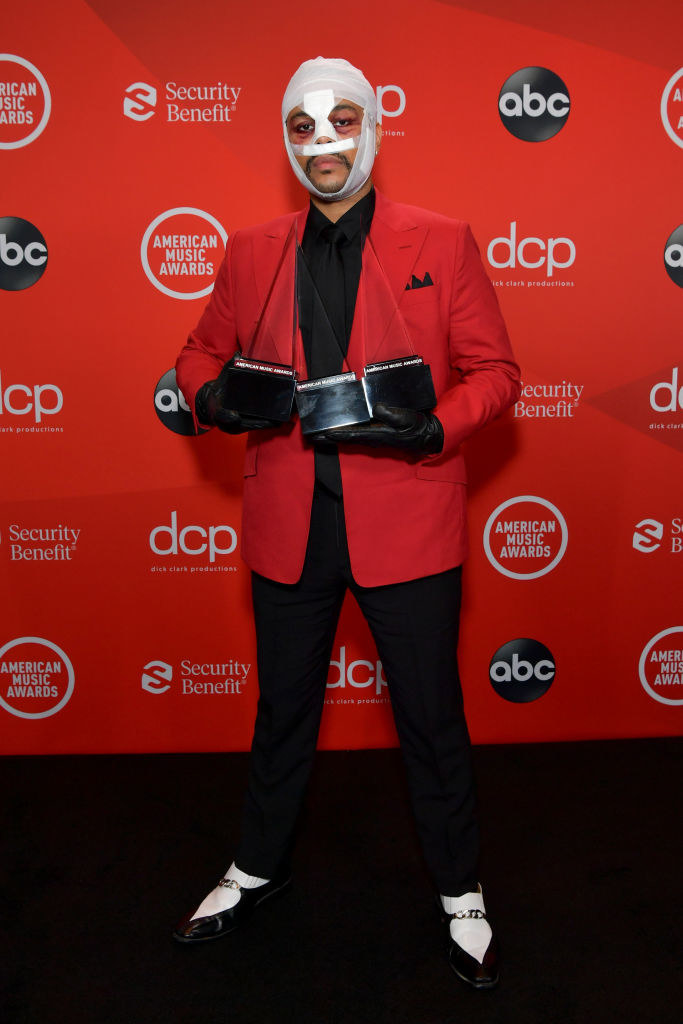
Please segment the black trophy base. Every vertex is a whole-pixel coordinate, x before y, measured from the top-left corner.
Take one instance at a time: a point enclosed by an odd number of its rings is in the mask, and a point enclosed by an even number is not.
[[[402,358],[368,365],[365,369],[362,381],[368,406],[372,412],[376,404],[381,403],[391,406],[419,411],[427,411],[434,408],[436,401],[430,367],[424,364],[420,355]]]
[[[296,385],[296,403],[304,435],[309,435],[337,427],[369,422],[371,417],[361,380],[357,380],[352,370],[343,374],[301,382]]]
[[[296,381],[296,374],[292,367],[268,362],[236,357],[223,368],[219,379],[223,392],[223,400],[226,407],[243,414],[279,422],[287,422],[292,414]]]

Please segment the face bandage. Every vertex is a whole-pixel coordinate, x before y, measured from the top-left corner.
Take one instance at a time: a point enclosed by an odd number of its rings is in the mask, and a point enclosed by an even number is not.
[[[372,88],[361,72],[343,59],[325,59],[320,57],[303,63],[289,82],[283,100],[282,111],[285,146],[293,169],[298,179],[312,194],[329,201],[337,201],[356,193],[369,178],[375,157],[376,98]],[[313,185],[296,159],[297,155],[311,158],[328,154],[341,154],[357,150],[347,181],[339,191],[331,193],[322,192]],[[348,138],[339,134],[332,123],[331,113],[341,100],[348,100],[364,108],[360,134]],[[292,143],[289,136],[287,118],[295,107],[300,107],[315,125],[313,132],[303,144]],[[330,142],[316,143],[318,138],[328,138]]]

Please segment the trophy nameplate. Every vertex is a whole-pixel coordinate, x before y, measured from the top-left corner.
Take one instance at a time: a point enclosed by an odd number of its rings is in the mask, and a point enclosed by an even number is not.
[[[435,407],[436,401],[430,367],[424,363],[420,356],[411,355],[404,357],[367,365],[362,380],[368,406],[372,413],[377,402],[399,408],[406,408],[418,411],[426,411]]]
[[[221,373],[224,405],[240,413],[277,422],[285,422],[290,419],[292,413],[297,375],[292,366],[237,356],[225,366]]]
[[[370,421],[371,416],[366,399],[362,381],[358,380],[352,370],[336,375],[303,381],[296,384],[296,402],[303,434],[308,435],[335,428]]]

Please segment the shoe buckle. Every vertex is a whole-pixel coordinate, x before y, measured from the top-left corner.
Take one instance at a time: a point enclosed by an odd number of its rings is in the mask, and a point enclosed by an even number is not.
[[[236,880],[232,879],[221,878],[217,885],[220,887],[230,888],[235,890],[240,889],[240,884]]]

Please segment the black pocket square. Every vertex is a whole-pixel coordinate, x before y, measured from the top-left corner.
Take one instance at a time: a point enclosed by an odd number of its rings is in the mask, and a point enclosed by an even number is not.
[[[428,271],[426,272],[424,277],[421,281],[416,275],[412,274],[411,282],[406,285],[406,290],[412,290],[425,287],[432,286],[434,283]]]

